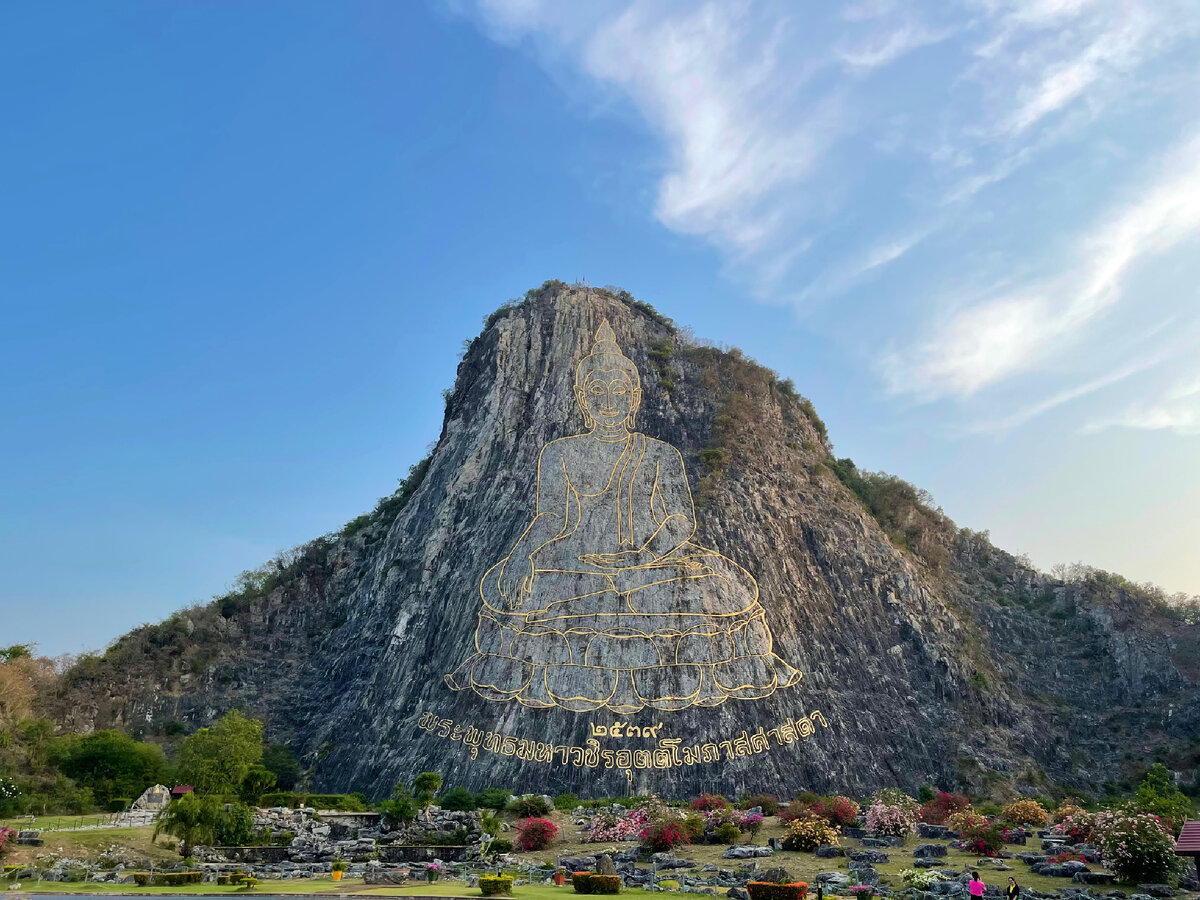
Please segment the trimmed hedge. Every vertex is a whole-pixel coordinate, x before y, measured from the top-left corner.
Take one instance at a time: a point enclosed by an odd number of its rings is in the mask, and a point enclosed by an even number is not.
[[[752,900],[803,900],[808,892],[808,886],[807,882],[779,883],[752,881],[747,883],[746,888]]]
[[[184,872],[162,872],[154,873],[152,877],[149,872],[138,872],[132,873],[135,883],[140,886],[152,885],[157,886],[181,886],[187,884],[198,884],[202,882],[204,873],[200,871],[186,871]]]
[[[572,885],[576,893],[587,894],[617,894],[621,892],[622,882],[620,876],[595,874],[588,872],[574,872],[572,876]]]
[[[368,809],[361,796],[354,794],[311,794],[286,791],[262,794],[258,805],[265,807],[281,807],[296,808],[302,804],[309,807],[349,812],[364,812]]]
[[[478,883],[482,896],[510,895],[514,880],[514,876],[506,875],[481,875]]]

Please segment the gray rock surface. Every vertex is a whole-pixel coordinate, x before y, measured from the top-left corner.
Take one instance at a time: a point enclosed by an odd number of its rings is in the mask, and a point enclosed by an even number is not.
[[[437,767],[449,784],[619,795],[649,790],[683,798],[707,789],[736,792],[745,785],[779,794],[797,784],[864,795],[904,777],[950,783],[962,772],[1015,771],[1033,762],[1058,783],[1085,789],[1121,775],[1119,722],[1129,732],[1185,741],[1200,730],[1200,694],[1181,649],[1200,644],[1200,629],[1163,618],[1122,584],[1089,577],[1066,582],[1044,576],[980,536],[931,519],[907,518],[914,537],[892,540],[861,501],[833,474],[822,425],[788,388],[738,354],[688,344],[662,320],[615,296],[552,284],[491,321],[462,357],[435,450],[405,488],[334,536],[308,544],[273,568],[270,588],[129,634],[51,701],[55,719],[70,730],[89,731],[136,722],[153,734],[172,719],[200,728],[233,706],[268,720],[268,732],[314,764],[314,788],[384,794],[397,780]],[[586,747],[592,723],[608,726],[622,716],[527,708],[449,689],[443,680],[474,644],[483,571],[504,557],[531,521],[539,450],[548,442],[584,429],[573,395],[573,370],[605,317],[642,375],[638,430],[679,450],[696,503],[697,541],[724,553],[755,578],[775,651],[804,674],[803,681],[760,700],[625,716],[641,727],[663,722],[661,736],[718,743],[819,710],[830,725],[797,744],[721,763],[669,768],[610,769],[527,762],[511,752],[471,751],[449,735],[453,725],[568,747]],[[426,712],[448,722],[445,736],[416,726]],[[408,415],[408,398],[400,395],[389,415]],[[189,654],[180,654],[174,629],[185,635]],[[980,765],[963,769],[960,747]],[[988,688],[971,685],[983,665]],[[411,336],[397,335],[397,353]]]

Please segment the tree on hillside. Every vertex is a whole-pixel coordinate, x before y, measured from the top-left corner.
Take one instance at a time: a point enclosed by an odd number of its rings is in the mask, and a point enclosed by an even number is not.
[[[276,786],[276,777],[274,773],[263,765],[257,764],[251,766],[243,778],[238,790],[239,795],[244,803],[253,805],[258,803],[262,795]]]
[[[30,714],[35,693],[33,681],[34,671],[30,645],[14,645],[6,648],[0,648],[0,728],[14,724]]]
[[[1130,812],[1157,814],[1171,834],[1177,834],[1183,824],[1192,815],[1192,801],[1176,787],[1170,771],[1161,763],[1155,763],[1147,772],[1134,796],[1127,805]]]
[[[90,788],[96,801],[104,805],[114,798],[136,798],[147,788],[161,781],[165,776],[166,764],[162,749],[156,744],[139,742],[121,732],[110,730],[103,730],[84,736],[72,735],[63,739],[51,754],[61,770],[78,784]]]
[[[280,744],[275,744],[267,747],[264,751],[261,763],[275,775],[277,787],[281,790],[289,791],[294,789],[300,777],[301,771],[300,763],[292,752],[287,746]]]
[[[178,778],[181,783],[190,784],[201,794],[226,794],[236,792],[252,766],[259,762],[263,754],[263,726],[260,720],[247,717],[236,708],[220,718],[210,728],[202,728],[183,740],[180,746],[178,761]]]
[[[222,804],[214,797],[200,797],[194,794],[187,794],[174,800],[160,813],[155,825],[153,836],[155,841],[161,832],[179,838],[181,842],[179,850],[181,857],[190,857],[195,844],[213,840],[223,811]]]

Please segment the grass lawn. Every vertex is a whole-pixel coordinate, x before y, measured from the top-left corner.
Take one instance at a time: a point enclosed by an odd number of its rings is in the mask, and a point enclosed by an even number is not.
[[[56,815],[33,817],[25,816],[7,819],[0,819],[0,826],[5,826],[18,830],[60,830],[108,824],[114,817],[108,814],[91,814],[82,816],[62,815]]]
[[[111,885],[87,883],[45,883],[41,887],[31,884],[22,884],[19,893],[142,895],[219,895],[252,896],[256,894],[278,894],[327,896],[352,895],[414,897],[480,897],[480,892],[461,882],[416,883],[408,886],[385,886],[365,885],[361,879],[344,879],[337,884],[327,877],[281,881],[264,880],[251,892],[240,891],[232,887],[207,884],[172,887],[139,887],[135,885]],[[523,885],[513,888],[512,900],[559,900],[576,896],[570,886]],[[638,889],[625,889],[621,896],[650,897],[650,892]],[[0,895],[12,891],[0,886]]]

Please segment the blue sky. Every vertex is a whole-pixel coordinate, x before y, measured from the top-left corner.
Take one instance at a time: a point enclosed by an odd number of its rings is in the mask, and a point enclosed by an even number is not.
[[[1194,4],[1053,0],[935,4],[459,1],[452,3],[28,3],[9,8],[0,42],[0,354],[6,425],[0,448],[0,641],[34,640],[49,654],[100,648],[129,627],[222,592],[241,571],[367,511],[436,437],[459,346],[494,306],[549,278],[621,285],[709,339],[737,346],[794,380],[828,422],[837,453],[927,487],[950,515],[1043,567],[1079,560],[1175,591],[1200,593],[1200,13]]]

